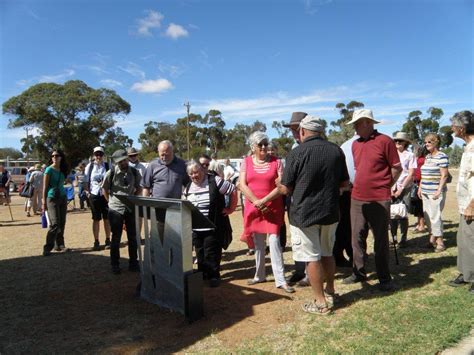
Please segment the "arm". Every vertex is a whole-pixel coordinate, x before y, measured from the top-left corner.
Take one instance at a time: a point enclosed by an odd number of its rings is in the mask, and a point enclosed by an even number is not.
[[[448,168],[446,167],[447,168],[440,167],[441,178],[438,187],[437,191],[433,194],[433,199],[438,199],[440,195],[445,187],[448,177]]]
[[[238,200],[237,195],[237,191],[235,188],[230,195],[230,204],[229,208],[224,208],[223,213],[224,216],[229,215],[235,211],[237,204]]]
[[[46,211],[47,211],[47,197],[50,175],[45,173],[43,179],[43,189],[42,193],[43,197],[42,202],[42,208],[43,212]]]
[[[109,202],[110,194],[110,169],[105,175],[102,184],[101,188],[103,193],[104,198]]]
[[[474,219],[474,198],[473,198],[465,209],[463,213],[463,215],[464,219],[468,222],[472,222]]]
[[[149,188],[145,188],[143,187],[141,192],[143,197],[150,197],[150,190]]]
[[[398,179],[401,174],[402,170],[402,169],[400,165],[398,165],[391,168],[392,182],[391,184],[393,185]]]
[[[408,174],[407,176],[404,180],[400,188],[396,189],[395,194],[394,192],[394,197],[398,197],[402,194],[403,190],[411,184],[413,180],[414,170],[416,169],[411,168],[408,170]]]

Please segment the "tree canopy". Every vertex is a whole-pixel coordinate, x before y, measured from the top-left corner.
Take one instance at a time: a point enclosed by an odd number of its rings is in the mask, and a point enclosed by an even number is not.
[[[355,132],[353,126],[347,124],[352,118],[353,112],[357,109],[364,108],[364,103],[356,101],[352,100],[347,105],[343,103],[337,103],[335,107],[339,111],[340,117],[339,119],[330,123],[331,129],[329,129],[327,137],[329,141],[333,142],[340,146],[340,145],[349,139],[352,138]]]
[[[63,84],[49,83],[36,84],[17,96],[12,97],[3,103],[3,113],[14,116],[9,122],[9,128],[29,127],[37,129],[39,135],[27,137],[22,141],[27,150],[36,152],[41,159],[47,160],[52,149],[62,149],[68,160],[73,164],[89,156],[94,146],[99,145],[104,137],[130,144],[131,140],[123,135],[123,131],[114,129],[116,116],[129,114],[131,106],[114,91],[105,88],[93,89],[77,79]]]
[[[22,152],[14,148],[10,147],[6,147],[4,148],[0,148],[0,157],[1,159],[5,159],[8,157],[14,160],[22,158],[23,156]]]
[[[408,115],[405,122],[400,130],[409,134],[415,144],[423,145],[423,140],[426,134],[431,133],[436,133],[440,135],[441,142],[440,143],[440,147],[445,148],[449,146],[453,141],[451,126],[446,126],[440,127],[440,120],[444,113],[442,109],[434,107],[430,107],[427,111],[428,116],[424,118],[422,117],[423,113],[419,110],[411,111]]]

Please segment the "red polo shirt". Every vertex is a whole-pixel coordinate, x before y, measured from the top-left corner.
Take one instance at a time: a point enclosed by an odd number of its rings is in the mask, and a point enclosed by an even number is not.
[[[377,201],[390,200],[391,196],[390,190],[392,183],[392,178],[391,169],[400,165],[399,156],[394,141],[389,137],[374,130],[371,136],[366,140],[359,138],[353,142],[352,149],[356,173],[351,197],[356,200],[365,201]]]

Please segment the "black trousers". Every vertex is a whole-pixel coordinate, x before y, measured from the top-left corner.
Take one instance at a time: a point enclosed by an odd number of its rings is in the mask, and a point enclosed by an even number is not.
[[[43,250],[50,251],[56,246],[64,246],[64,231],[66,222],[67,206],[67,201],[66,196],[61,196],[58,200],[48,197],[47,200],[47,204],[48,214],[50,222],[50,226],[46,238],[46,243]]]
[[[197,257],[199,271],[203,272],[204,279],[220,278],[220,266],[222,255],[222,250],[221,243],[214,231],[210,230],[211,231],[193,231],[193,243]]]
[[[120,245],[123,229],[123,225],[125,222],[128,242],[129,264],[132,265],[137,265],[137,248],[136,229],[135,216],[133,212],[126,211],[123,215],[114,210],[109,209],[108,213],[108,217],[111,229],[112,236],[110,253],[112,266],[119,266],[120,258]]]
[[[344,250],[349,257],[352,262],[353,252],[351,238],[351,221],[350,217],[351,201],[351,191],[346,191],[339,197],[340,220],[336,232],[336,238],[333,250],[333,254],[337,263],[346,260],[343,254]]]

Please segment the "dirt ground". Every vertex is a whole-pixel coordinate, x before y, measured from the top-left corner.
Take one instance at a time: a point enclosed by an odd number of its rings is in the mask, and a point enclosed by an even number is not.
[[[2,308],[0,319],[0,353],[32,353],[107,352],[129,353],[157,352],[231,351],[249,339],[270,335],[276,327],[301,321],[301,304],[312,297],[310,288],[298,288],[296,293],[289,295],[275,288],[272,277],[268,278],[271,282],[247,287],[246,280],[254,274],[254,259],[246,254],[245,245],[238,240],[241,230],[241,215],[239,210],[234,213],[231,220],[234,230],[234,239],[228,251],[224,253],[222,267],[222,285],[217,288],[204,287],[204,297],[205,317],[189,325],[182,315],[168,311],[133,296],[140,275],[124,270],[120,276],[111,274],[108,250],[92,251],[93,242],[90,211],[77,211],[68,212],[65,237],[66,245],[72,251],[47,257],[41,255],[47,229],[41,229],[40,216],[26,217],[23,208],[23,199],[14,194],[11,207],[15,221],[11,221],[8,207],[0,206],[0,271],[0,301]],[[456,216],[454,185],[449,193],[447,208]],[[287,276],[292,270],[291,250],[287,247],[285,254]],[[339,269],[337,279],[349,274],[351,269]],[[350,310],[351,300],[345,307],[337,312],[342,314]],[[338,292],[345,293],[345,287],[337,281]],[[121,247],[122,258],[127,258],[127,248]],[[270,262],[267,257],[267,275],[271,274]],[[417,244],[427,243],[425,239],[417,237]],[[369,282],[376,284],[373,274]],[[101,243],[105,239],[101,229]]]

